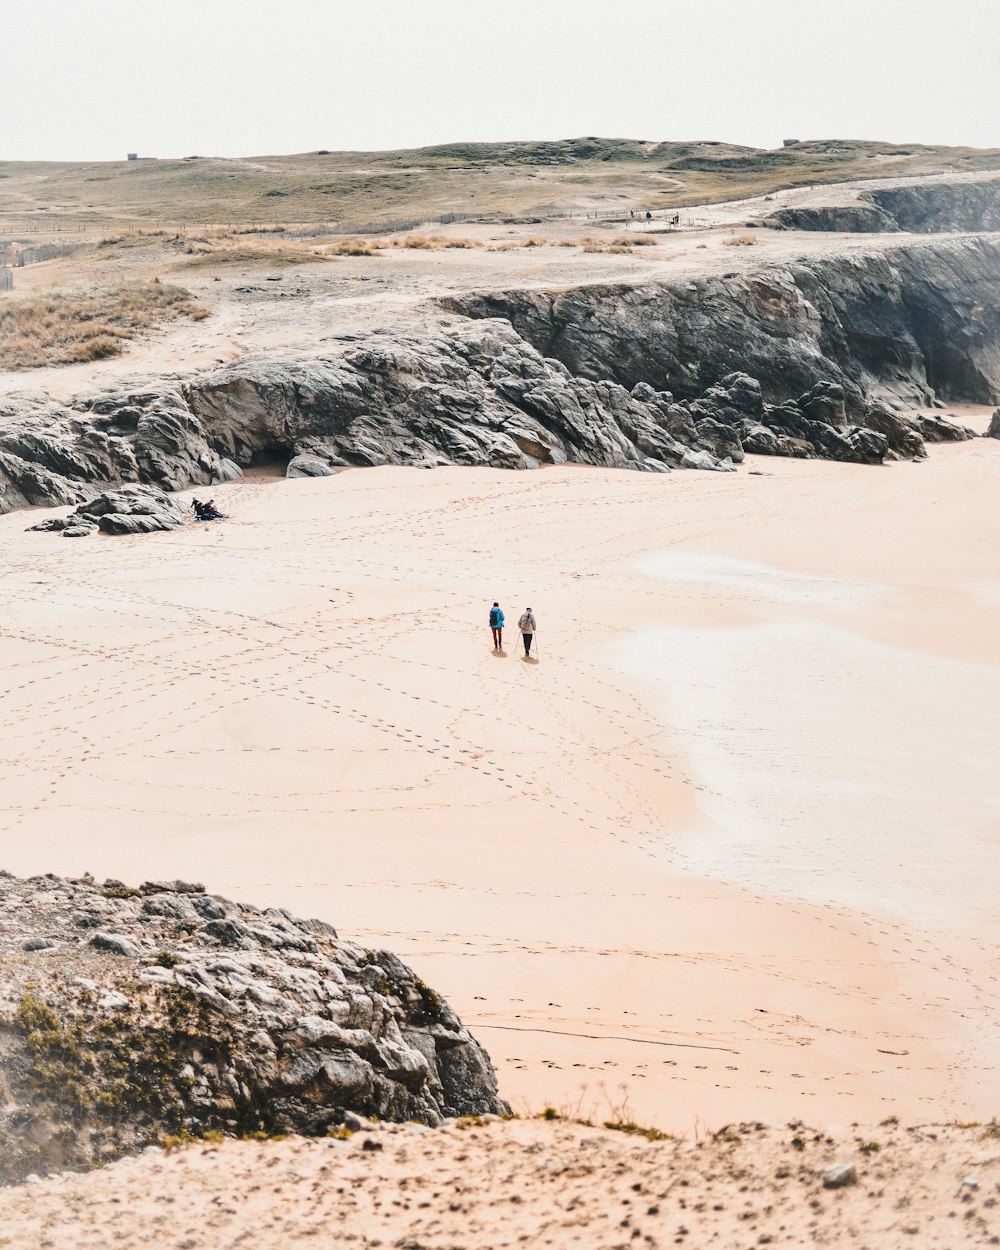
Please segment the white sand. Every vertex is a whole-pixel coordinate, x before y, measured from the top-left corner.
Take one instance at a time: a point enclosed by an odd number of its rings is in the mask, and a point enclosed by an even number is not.
[[[572,467],[524,475],[475,470],[366,469],[319,481],[248,481],[215,491],[231,521],[161,536],[73,541],[24,531],[25,514],[0,518],[5,593],[0,678],[7,718],[0,763],[3,865],[14,871],[203,879],[212,890],[325,917],[361,941],[395,949],[451,1000],[495,1056],[505,1093],[521,1108],[551,1104],[602,1117],[615,1108],[673,1129],[747,1118],[820,1122],[988,1118],[997,1111],[997,922],[990,904],[1000,832],[994,776],[1000,623],[1000,525],[995,506],[1000,444],[985,440],[934,449],[929,463],[873,467],[758,460],[763,476],[678,473],[666,478]],[[486,610],[498,597],[512,622],[528,602],[538,614],[540,663],[491,653]]]
[[[834,1246],[841,1250],[948,1248],[997,1244],[1000,1167],[997,1140],[976,1126],[846,1128],[828,1136],[797,1125],[772,1130],[750,1124],[693,1142],[651,1141],[620,1132],[536,1121],[500,1123],[451,1122],[438,1131],[406,1125],[357,1134],[349,1140],[227,1141],[122,1161],[100,1171],[0,1191],[0,1245],[4,1250],[135,1249],[152,1245],[189,1250],[282,1250],[294,1246],[396,1247],[400,1250],[498,1250],[522,1246],[600,1250],[666,1247]],[[845,1162],[854,1166],[858,1182],[845,1188],[824,1188],[824,1169]]]

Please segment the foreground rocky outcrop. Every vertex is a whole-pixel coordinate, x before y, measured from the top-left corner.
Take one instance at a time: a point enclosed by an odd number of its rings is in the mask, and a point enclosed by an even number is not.
[[[251,1245],[257,1250],[349,1244],[419,1250],[574,1246],[584,1250],[654,1247],[835,1246],[842,1250],[996,1245],[1000,1235],[998,1126],[988,1125],[902,1127],[892,1118],[877,1126],[814,1130],[797,1121],[787,1125],[735,1124],[682,1141],[620,1123],[601,1128],[555,1119],[498,1121],[479,1117],[449,1122],[434,1131],[406,1124],[369,1129],[344,1140],[202,1143],[121,1162],[87,1176],[59,1176],[0,1193],[0,1238],[15,1246],[134,1250],[154,1244],[196,1250]]]
[[[362,950],[343,940],[323,921],[298,919],[282,909],[263,911],[208,894],[199,886],[180,882],[148,883],[138,889],[48,876],[23,881],[3,872],[0,876],[0,1180],[11,1182],[43,1169],[84,1168],[161,1140],[165,1134],[327,1133],[355,1115],[438,1124],[444,1116],[504,1112],[490,1059],[444,1001],[390,952]]]

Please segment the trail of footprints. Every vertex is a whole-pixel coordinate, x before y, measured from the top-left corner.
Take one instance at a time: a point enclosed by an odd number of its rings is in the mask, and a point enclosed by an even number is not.
[[[12,696],[95,669],[95,680],[77,688],[72,702],[56,696],[32,704],[32,718],[41,732],[24,732],[14,725],[4,744],[4,767],[50,777],[46,795],[31,811],[56,804],[61,783],[77,768],[97,775],[98,761],[125,755],[147,759],[184,758],[185,747],[156,745],[177,735],[156,712],[157,698],[179,682],[219,682],[211,702],[214,711],[240,708],[267,694],[341,716],[451,766],[458,764],[511,792],[527,795],[577,824],[658,857],[684,860],[663,844],[661,817],[640,788],[628,784],[623,767],[588,768],[585,786],[618,804],[622,817],[609,819],[562,786],[559,792],[517,763],[492,757],[475,737],[454,727],[472,711],[381,677],[367,677],[350,668],[351,657],[374,637],[387,656],[413,636],[412,613],[349,619],[358,594],[337,584],[333,564],[382,578],[412,575],[407,562],[344,560],[344,543],[337,544],[334,557],[328,535],[300,542],[284,573],[292,585],[315,586],[328,574],[327,597],[336,602],[337,646],[317,654],[315,640],[330,631],[323,609],[294,626],[251,611],[189,608],[154,594],[113,590],[99,578],[81,576],[82,564],[65,562],[65,573],[75,580],[73,596],[174,625],[157,638],[158,656],[39,635],[12,627],[0,628],[0,640],[45,645],[49,655],[31,661],[27,671],[49,663],[55,654],[66,658],[58,673],[41,671],[7,688]],[[979,968],[960,967],[939,943],[920,933],[921,948],[913,945],[913,933],[901,924],[883,920],[882,938],[897,935],[900,960],[920,956],[953,985],[971,984],[983,1019],[997,1025],[996,948],[982,941]],[[598,666],[573,660],[577,674],[586,673],[588,688],[582,700],[616,730],[623,760],[663,735],[637,696],[613,684]],[[444,709],[449,713],[447,738],[421,733],[420,720],[365,711],[362,700],[316,691],[317,680],[343,677],[361,691],[367,686],[392,699]],[[547,723],[531,726],[538,756],[572,757],[571,745],[578,740],[574,708],[551,683],[540,690]],[[87,727],[106,718],[106,708],[147,705],[151,712],[112,743],[97,741]],[[404,511],[396,522],[359,523],[351,531],[352,551],[364,550],[365,535],[396,533],[401,546],[418,536],[412,514]],[[882,945],[854,914],[830,904],[830,924],[879,951]],[[461,620],[468,607],[459,593],[442,591],[433,611],[442,621]],[[490,528],[503,524],[503,515],[524,505],[505,485],[487,509]],[[77,734],[79,751],[44,750],[45,732]],[[417,654],[406,655],[406,668],[437,675],[442,668]],[[677,774],[676,766],[650,750],[649,767],[665,778]],[[29,561],[8,564],[5,571],[23,584],[36,572]],[[487,672],[483,693],[498,695],[500,674]],[[328,749],[273,746],[268,750],[313,755]],[[451,508],[482,509],[481,499],[452,500]],[[8,831],[18,828],[30,813],[24,809],[5,822]],[[198,754],[233,755],[233,748],[198,747]],[[820,979],[817,984],[840,995],[857,992]],[[676,952],[645,952],[640,957],[677,960]],[[276,545],[295,530],[291,521],[274,538]],[[602,587],[613,586],[616,573],[605,567]],[[611,524],[604,545],[610,549],[618,534]],[[541,538],[548,520],[539,514],[535,530]],[[437,541],[447,541],[448,526],[437,525]],[[766,967],[762,973],[782,979],[789,973]],[[798,908],[802,916],[815,915],[816,908]],[[218,568],[209,568],[206,576],[218,581]],[[186,547],[175,554],[178,563],[187,557]],[[221,546],[228,536],[219,533],[213,545]],[[424,535],[435,528],[425,517]],[[24,665],[10,673],[20,679]],[[697,965],[704,955],[686,958]],[[226,670],[218,663],[223,648]],[[267,672],[259,667],[266,654]]]

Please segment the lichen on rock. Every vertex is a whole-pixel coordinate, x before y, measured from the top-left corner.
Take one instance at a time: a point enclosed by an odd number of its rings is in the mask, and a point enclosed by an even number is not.
[[[150,882],[134,890],[119,883],[45,876],[22,880],[0,873],[0,1080],[0,1180],[12,1183],[33,1172],[89,1167],[173,1135],[327,1134],[353,1115],[436,1124],[446,1116],[505,1112],[490,1059],[447,1004],[391,952],[364,950],[340,939],[325,921],[299,919],[282,909],[263,910],[225,900],[185,882]]]

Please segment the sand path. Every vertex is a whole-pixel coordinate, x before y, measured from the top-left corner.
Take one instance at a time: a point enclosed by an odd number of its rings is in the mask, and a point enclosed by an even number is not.
[[[750,1116],[771,1119],[987,1118],[996,1111],[998,1022],[995,866],[1000,814],[992,785],[1000,623],[1000,541],[994,503],[1000,444],[980,441],[935,449],[930,462],[876,468],[760,459],[751,473],[646,475],[568,467],[535,473],[379,468],[316,481],[248,480],[215,491],[232,520],[166,535],[74,542],[23,531],[24,513],[0,518],[6,596],[0,678],[8,726],[0,756],[0,815],[6,868],[140,879],[185,876],[229,895],[323,916],[363,942],[395,949],[451,1000],[495,1056],[505,1093],[521,1108],[549,1103],[601,1117],[617,1109],[674,1129]],[[485,609],[498,597],[512,622],[528,602],[539,617],[539,663],[491,652]],[[797,701],[812,698],[811,737],[804,747]],[[776,648],[792,636],[793,665]],[[876,705],[878,733],[862,731]]]

